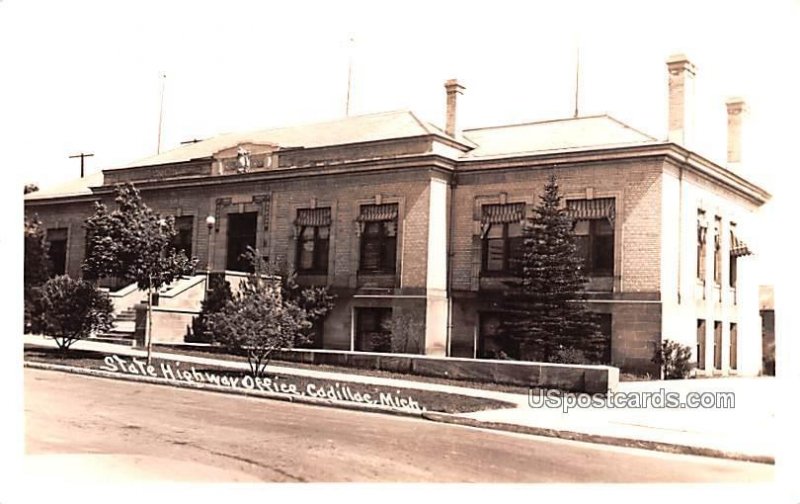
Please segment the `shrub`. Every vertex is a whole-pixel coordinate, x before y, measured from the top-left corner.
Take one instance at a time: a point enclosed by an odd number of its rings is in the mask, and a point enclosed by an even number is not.
[[[660,366],[663,378],[666,379],[682,379],[688,376],[690,369],[690,363],[692,356],[690,347],[671,340],[663,340],[660,347],[656,346],[652,362]]]
[[[112,323],[113,304],[106,293],[97,289],[95,285],[86,281],[73,279],[66,275],[61,275],[48,280],[42,287],[33,314],[36,320],[36,325],[44,336],[53,338],[60,349],[65,353],[74,342],[87,338],[94,332],[110,330]]]
[[[554,363],[569,364],[593,364],[586,356],[582,350],[572,348],[562,347],[557,350],[554,357],[550,361]]]
[[[273,354],[276,350],[293,348],[298,341],[303,341],[304,337],[311,325],[308,314],[305,310],[283,297],[280,279],[272,275],[265,275],[266,266],[258,254],[250,254],[254,269],[240,285],[238,290],[222,309],[208,316],[207,324],[215,339],[233,353],[245,353],[253,377],[258,378],[262,375]]]
[[[210,315],[221,311],[224,307],[233,297],[230,284],[222,275],[211,275],[209,278],[209,289],[208,296],[202,301],[200,314],[192,320],[192,326],[187,335],[186,342],[214,343],[213,333],[209,330],[208,323],[208,318]]]

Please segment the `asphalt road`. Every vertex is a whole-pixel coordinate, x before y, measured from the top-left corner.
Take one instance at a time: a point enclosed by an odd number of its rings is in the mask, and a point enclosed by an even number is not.
[[[53,467],[77,473],[85,480],[156,479],[181,481],[358,482],[385,481],[424,482],[722,482],[771,481],[774,466],[571,442],[435,423],[431,421],[211,393],[31,369],[25,369],[26,463],[27,471],[49,471]]]

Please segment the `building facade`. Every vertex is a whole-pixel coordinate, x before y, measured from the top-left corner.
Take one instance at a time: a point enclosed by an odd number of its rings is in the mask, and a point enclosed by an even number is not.
[[[500,317],[499,302],[520,244],[521,223],[537,203],[549,174],[556,176],[586,264],[589,303],[608,338],[607,361],[625,371],[658,374],[651,360],[655,347],[667,338],[692,346],[699,374],[758,373],[762,362],[757,284],[745,240],[756,211],[770,196],[731,167],[723,167],[687,149],[687,81],[695,76],[692,65],[684,58],[669,59],[670,139],[658,140],[609,117],[597,116],[459,131],[456,124],[457,96],[464,89],[454,81],[446,82],[447,122],[443,130],[405,111],[351,117],[333,122],[216,137],[181,147],[124,167],[105,170],[61,187],[26,195],[26,215],[37,214],[46,229],[55,270],[79,277],[85,239],[83,224],[97,200],[113,206],[114,185],[131,181],[154,210],[176,217],[180,246],[199,259],[198,271],[243,270],[241,254],[249,245],[280,268],[297,271],[300,283],[330,286],[338,299],[314,345],[322,349],[411,353],[477,358],[498,356],[496,332]],[[739,162],[738,128],[742,101],[729,102],[729,162]]]

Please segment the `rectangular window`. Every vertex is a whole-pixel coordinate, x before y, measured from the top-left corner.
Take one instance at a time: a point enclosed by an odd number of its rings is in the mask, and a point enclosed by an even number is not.
[[[713,276],[715,285],[719,286],[721,283],[721,217],[715,215],[714,230],[714,249]]]
[[[46,239],[48,243],[48,254],[50,265],[52,275],[64,275],[66,271],[67,237],[67,228],[56,228],[46,230]]]
[[[300,273],[326,274],[328,270],[328,262],[331,216],[330,208],[320,208],[316,209],[298,209],[295,224],[298,231],[296,267]]]
[[[482,271],[491,274],[497,274],[510,275],[515,273],[523,251],[524,239],[522,235],[522,227],[520,222],[489,224],[485,234],[482,261]]]
[[[193,229],[194,223],[194,216],[188,215],[190,216],[183,216],[175,217],[175,226],[177,233],[173,239],[172,246],[178,251],[183,251],[187,258],[192,258]]]
[[[519,358],[519,346],[517,342],[503,338],[500,332],[501,321],[503,317],[502,313],[488,312],[481,312],[479,316],[478,349],[478,358],[487,359],[506,359],[510,357],[515,358]]]
[[[730,224],[730,238],[731,240],[729,262],[729,286],[735,289],[737,282],[738,265],[737,262],[740,249],[736,235],[736,224],[732,222]]]
[[[707,230],[707,224],[705,218],[705,212],[698,209],[697,232],[697,280],[705,281],[706,261],[705,263],[706,252]]]
[[[730,323],[730,367],[733,371],[737,369],[738,347],[738,328],[736,323]]]
[[[576,243],[578,256],[582,258],[584,263],[584,273],[588,276],[604,277],[614,276],[614,234],[615,198],[601,198],[590,200],[567,200],[567,213],[574,221],[573,231]]]
[[[701,370],[705,370],[705,333],[706,331],[705,320],[701,319],[697,319],[697,368]]]
[[[714,321],[714,368],[718,370],[722,370],[722,363],[721,359],[722,353],[722,323],[719,321]]]
[[[398,204],[386,204],[384,205],[366,205],[361,207],[361,212],[358,219],[361,226],[361,243],[359,273],[393,274],[396,270],[396,261],[398,213]]]
[[[498,204],[482,205],[481,210],[481,236],[482,240],[481,259],[481,273],[488,275],[512,275],[516,273],[523,251],[524,240],[522,230],[522,222],[525,216],[525,203],[512,203],[510,204]]]
[[[355,311],[356,322],[355,345],[357,351],[374,352],[382,352],[387,353],[392,351],[392,308],[357,308]]]

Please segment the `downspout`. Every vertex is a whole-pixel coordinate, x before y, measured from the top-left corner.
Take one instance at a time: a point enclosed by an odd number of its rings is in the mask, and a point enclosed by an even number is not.
[[[452,250],[453,230],[454,224],[453,220],[454,194],[457,183],[457,174],[453,173],[451,177],[450,186],[450,192],[448,200],[447,241],[446,284],[446,294],[448,303],[447,322],[446,347],[446,356],[451,357],[451,348],[453,324],[452,269]]]
[[[681,288],[682,266],[682,251],[683,243],[682,239],[683,235],[683,229],[682,222],[684,217],[683,212],[683,180],[684,164],[679,165],[679,197],[678,236],[678,247],[679,249],[678,254],[677,277],[677,302],[679,306],[681,303]]]
[[[681,296],[682,288],[682,284],[681,280],[682,274],[682,265],[683,229],[683,221],[684,217],[683,212],[683,200],[684,186],[683,177],[685,168],[688,163],[689,155],[688,151],[679,167],[679,193],[678,240],[678,245],[679,251],[678,256],[677,279],[677,301],[679,306],[682,300]]]

